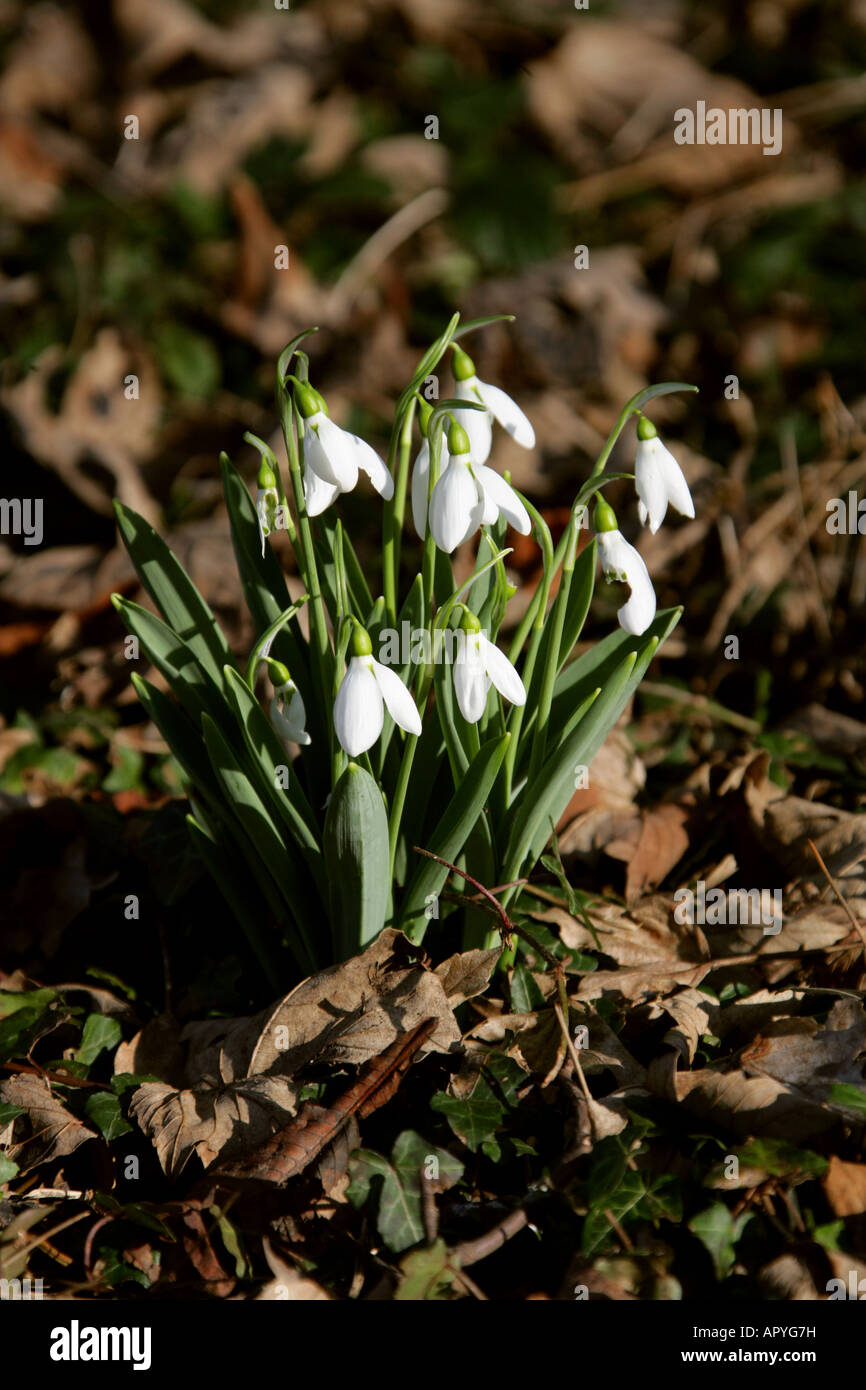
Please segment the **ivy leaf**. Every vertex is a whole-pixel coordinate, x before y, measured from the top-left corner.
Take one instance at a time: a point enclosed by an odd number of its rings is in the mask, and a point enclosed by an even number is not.
[[[107,1015],[93,1013],[88,1016],[83,1029],[81,1045],[76,1051],[75,1060],[88,1066],[92,1064],[103,1050],[111,1050],[117,1046],[122,1036],[122,1029],[117,1020]]]
[[[118,1097],[111,1092],[99,1092],[89,1097],[84,1107],[86,1115],[107,1141],[111,1141],[125,1133],[131,1132],[133,1127],[126,1120],[122,1114]]]
[[[729,1275],[736,1261],[735,1247],[746,1225],[754,1213],[746,1211],[735,1218],[724,1203],[716,1202],[690,1220],[687,1226],[700,1240],[711,1256],[717,1280],[722,1281]]]

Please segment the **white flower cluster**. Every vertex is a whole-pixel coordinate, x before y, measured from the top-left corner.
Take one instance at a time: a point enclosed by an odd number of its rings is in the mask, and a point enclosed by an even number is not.
[[[450,554],[484,525],[491,525],[502,515],[521,535],[531,532],[530,516],[519,494],[488,463],[495,419],[521,447],[534,448],[536,434],[524,411],[501,389],[479,380],[469,357],[454,347],[455,397],[484,408],[454,409],[447,440],[441,439],[438,476],[431,491],[430,443],[425,437],[415,462],[411,487],[413,521],[422,540],[429,530],[438,549]],[[366,442],[331,422],[323,398],[306,383],[296,383],[296,401],[303,420],[304,499],[308,516],[320,515],[341,493],[353,490],[362,470],[385,501],[394,495],[394,481],[385,463]],[[395,672],[373,658],[370,636],[356,623],[351,640],[351,655],[334,704],[334,727],[341,747],[353,758],[370,749],[382,732],[386,710],[403,731],[418,737],[422,720],[410,691]],[[482,718],[491,684],[512,704],[524,705],[527,694],[519,675],[503,653],[482,633],[478,619],[463,606],[462,640],[454,667],[454,689],[461,715],[472,724]],[[656,615],[656,597],[646,565],[638,551],[621,535],[613,509],[599,496],[594,515],[599,556],[605,579],[627,583],[631,595],[618,612],[619,626],[632,635],[644,634]],[[680,465],[658,437],[652,422],[639,416],[635,477],[640,521],[656,533],[670,505],[686,517],[695,517],[693,502]],[[274,693],[270,711],[275,730],[289,742],[308,743],[303,702],[286,669],[271,662]],[[257,504],[263,547],[276,500],[275,477],[260,473],[261,493]]]

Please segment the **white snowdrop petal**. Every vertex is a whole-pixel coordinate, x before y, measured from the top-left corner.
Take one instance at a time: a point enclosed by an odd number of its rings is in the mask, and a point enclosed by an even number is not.
[[[628,543],[618,530],[599,533],[597,537],[599,553],[603,570],[607,577],[623,581],[629,584],[631,591],[629,600],[618,612],[618,620],[621,627],[632,635],[642,635],[652,622],[656,611],[656,597],[645,562],[636,549]]]
[[[501,388],[476,379],[476,388],[484,404],[497,421],[518,444],[525,448],[533,448],[535,444],[535,432],[529,419],[512,398]]]
[[[690,518],[694,518],[695,512],[693,500],[683,472],[677,460],[667,447],[660,443],[662,466],[667,489],[667,496],[670,503],[680,514]]]
[[[340,492],[340,488],[325,481],[320,476],[310,465],[309,456],[305,454],[305,463],[303,480],[306,510],[310,517],[314,517],[325,511],[334,501]]]
[[[355,437],[335,424],[321,411],[306,420],[308,433],[317,438],[318,449],[313,444],[312,466],[325,481],[335,485],[344,492],[353,490],[357,483],[358,469],[358,458]],[[307,433],[304,438],[305,458],[307,446]]]
[[[353,657],[338,691],[334,706],[334,725],[340,745],[350,757],[356,757],[371,747],[380,736],[384,723],[384,707],[382,694],[372,669],[373,657]]]
[[[424,539],[426,532],[430,467],[429,444],[425,438],[420,448],[413,469],[411,485],[411,501],[413,520],[416,532],[420,539]]]
[[[459,709],[464,719],[470,723],[477,723],[484,711],[491,682],[485,671],[477,634],[465,634],[459,643],[453,670],[454,687]]]
[[[470,455],[474,464],[480,465],[486,462],[492,446],[492,429],[491,418],[487,410],[458,409],[452,412],[455,421],[465,429],[470,441]],[[477,390],[477,379],[473,377],[455,384],[455,398],[481,403]]]
[[[510,525],[521,534],[528,535],[531,530],[531,521],[524,505],[512,487],[492,468],[485,466],[479,470],[478,478],[484,494],[486,503],[492,500],[497,512],[505,516]],[[485,524],[489,524],[486,519],[485,512]]]
[[[663,469],[657,451],[652,447],[660,442],[656,438],[638,442],[635,464],[635,480],[637,493],[647,515],[650,529],[653,534],[658,530],[666,514],[668,503],[668,494]]]
[[[526,691],[520,676],[503,652],[487,638],[480,635],[481,652],[486,672],[501,695],[515,705],[523,705],[526,701]]]
[[[439,548],[449,554],[480,526],[483,512],[483,501],[479,488],[468,467],[461,459],[457,458],[452,461],[435,486],[430,503],[429,521],[434,540]]]
[[[410,692],[398,675],[388,667],[371,658],[373,674],[390,715],[404,731],[417,736],[421,734],[422,726],[420,715]]]
[[[358,468],[365,472],[375,489],[384,500],[389,500],[394,494],[394,482],[392,476],[385,463],[372,447],[358,436],[345,433],[353,445]]]

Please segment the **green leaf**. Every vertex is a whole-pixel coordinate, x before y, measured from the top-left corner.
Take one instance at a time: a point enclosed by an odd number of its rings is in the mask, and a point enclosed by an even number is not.
[[[558,731],[545,761],[535,779],[521,790],[510,813],[508,836],[503,859],[503,881],[516,879],[524,868],[535,865],[573,794],[576,767],[589,765],[642,678],[659,645],[677,623],[681,609],[660,613],[646,633],[638,638],[622,632],[604,639],[589,655],[593,656],[608,643],[604,659],[584,664],[583,657],[559,676],[550,716],[551,729]],[[575,667],[583,668],[569,680],[565,679]]]
[[[121,1026],[115,1018],[100,1013],[91,1013],[87,1018],[83,1030],[81,1043],[75,1054],[75,1059],[87,1066],[91,1065],[103,1050],[111,1050],[117,1046],[122,1036]]]
[[[389,910],[390,892],[390,862],[388,820],[381,792],[370,774],[351,761],[337,782],[328,805],[323,836],[324,857],[330,888],[331,923],[338,959],[344,959],[369,943],[383,928]]]
[[[240,724],[247,747],[261,773],[259,784],[268,795],[268,802],[287,826],[306,857],[306,862],[320,887],[324,885],[324,869],[316,819],[279,738],[247,685],[237,672],[227,669],[225,673],[228,699]],[[286,787],[278,786],[276,779],[276,767],[285,769]]]
[[[433,1146],[415,1131],[403,1131],[395,1143],[390,1162],[374,1151],[365,1149],[356,1150],[350,1160],[351,1183],[346,1196],[358,1208],[369,1198],[374,1180],[382,1178],[377,1217],[378,1230],[391,1250],[398,1252],[418,1243],[425,1238],[421,1202],[422,1174],[431,1160],[435,1160],[439,1187],[448,1187],[458,1180],[463,1171],[463,1165],[446,1150]]]
[[[401,1260],[401,1277],[393,1296],[395,1301],[417,1301],[440,1300],[447,1298],[447,1292],[453,1282],[455,1271],[449,1263],[449,1253],[445,1240],[439,1239],[430,1246],[410,1253]]]
[[[279,619],[291,603],[281,566],[271,547],[266,545],[263,557],[255,507],[241,475],[224,452],[219,458],[235,556],[245,600],[256,632],[262,632]],[[309,672],[305,643],[294,617],[277,635],[270,654],[288,666],[296,683],[306,695]]]
[[[157,616],[117,594],[112,594],[111,601],[129,630],[137,636],[148,657],[168,682],[174,694],[187,712],[194,716],[207,712],[220,724],[226,723],[227,709],[221,695],[222,677],[221,672],[216,681],[208,678],[192,648]]]
[[[226,802],[255,850],[260,862],[259,882],[263,884],[268,879],[276,885],[294,921],[295,929],[287,924],[291,947],[299,964],[309,971],[316,970],[317,956],[307,930],[307,885],[296,855],[290,852],[265,802],[252,783],[249,775],[212,719],[205,713],[202,723],[206,747],[217,778],[223,789]]]
[[[4,1128],[15,1118],[19,1115],[25,1113],[25,1109],[21,1107],[8,1102],[0,1102],[0,1128]]]
[[[119,501],[115,501],[114,508],[121,537],[144,587],[156,605],[167,625],[185,641],[205,672],[221,687],[223,667],[235,665],[230,647],[212,611],[174,554],[146,520]]]
[[[430,851],[451,862],[455,863],[484,807],[507,750],[510,736],[488,740],[480,749],[425,847]],[[432,860],[424,858],[411,877],[404,898],[400,914],[400,925],[412,941],[417,943],[422,939],[428,922],[425,911],[431,895],[436,896],[441,892],[450,870]]]
[[[127,1122],[122,1113],[117,1095],[107,1092],[100,1092],[90,1096],[84,1107],[87,1116],[102,1135],[109,1142],[124,1134],[132,1131],[133,1126]]]
[[[688,1227],[700,1240],[711,1256],[717,1281],[722,1281],[729,1275],[736,1261],[735,1246],[753,1213],[745,1212],[735,1218],[723,1202],[716,1202],[688,1221]]]
[[[15,1177],[19,1170],[18,1165],[4,1154],[0,1154],[0,1185],[5,1184]]]
[[[866,1092],[857,1086],[849,1083],[834,1083],[830,1086],[827,1099],[831,1104],[845,1110],[861,1115],[866,1115]]]
[[[461,1100],[441,1092],[435,1093],[430,1102],[432,1109],[444,1115],[455,1135],[473,1152],[477,1151],[484,1142],[492,1137],[504,1117],[505,1108],[482,1078],[476,1085],[471,1095]]]
[[[42,1011],[57,998],[56,992],[48,987],[27,991],[6,991],[0,990],[0,1019],[5,1019],[22,1009],[35,1009],[38,1013]]]
[[[511,972],[510,987],[511,1007],[513,1013],[529,1013],[543,1006],[545,1001],[540,988],[526,965],[519,961],[514,966]]]
[[[817,1177],[823,1176],[828,1167],[828,1159],[812,1151],[800,1149],[784,1139],[762,1137],[753,1139],[736,1151],[740,1163],[750,1168],[757,1168],[769,1175],[782,1177],[798,1172]]]

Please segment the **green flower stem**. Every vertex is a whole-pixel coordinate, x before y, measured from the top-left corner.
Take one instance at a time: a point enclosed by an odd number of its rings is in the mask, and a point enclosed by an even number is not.
[[[395,623],[397,615],[397,597],[402,538],[412,439],[412,428],[415,410],[415,397],[411,396],[402,418],[396,418],[389,447],[388,465],[393,477],[396,462],[395,488],[393,497],[384,510],[383,567],[383,592],[388,613]]]
[[[396,853],[402,816],[416,750],[419,739],[414,735],[407,735],[398,777],[393,796],[389,821],[390,874],[393,882]]]
[[[280,409],[289,462],[289,472],[296,512],[300,549],[296,548],[296,555],[306,588],[310,596],[311,632],[317,659],[321,696],[328,689],[333,660],[328,634],[325,607],[320,585],[310,522],[306,508],[298,445],[292,426],[290,408],[288,416]],[[282,387],[279,395],[288,397],[288,392]],[[299,436],[303,425],[298,419]]]
[[[555,552],[549,528],[535,507],[524,498],[524,503],[534,524],[543,555],[543,575],[526,615],[508,653],[509,660],[515,665],[531,625],[532,636],[521,675],[525,688],[529,691],[544,629],[548,599],[554,576],[558,567],[560,550],[565,555],[567,528]],[[509,731],[512,735],[504,764],[504,792],[505,808],[510,803],[515,765],[526,706],[514,706],[511,714]]]
[[[568,538],[562,566],[560,585],[552,610],[550,619],[551,625],[550,644],[543,673],[530,761],[529,779],[533,778],[542,765],[546,748],[547,729],[555,682],[559,669],[563,632],[578,545],[579,529],[573,511],[566,532]]]

